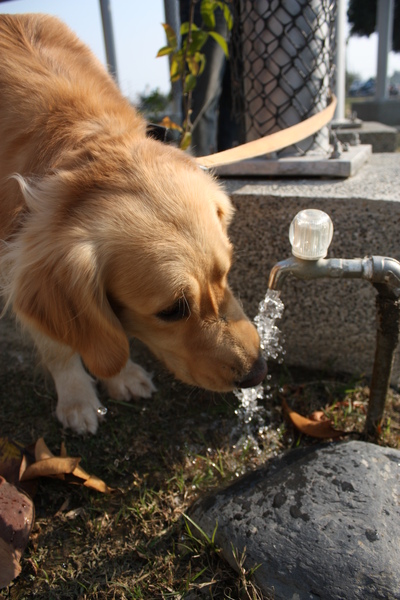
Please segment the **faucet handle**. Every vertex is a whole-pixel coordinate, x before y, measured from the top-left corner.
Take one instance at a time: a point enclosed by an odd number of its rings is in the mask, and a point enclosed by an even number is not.
[[[328,214],[318,209],[306,209],[299,212],[294,218],[290,226],[289,233],[289,239],[292,246],[292,252],[295,257],[307,260],[317,260],[326,256],[333,236],[333,224]]]

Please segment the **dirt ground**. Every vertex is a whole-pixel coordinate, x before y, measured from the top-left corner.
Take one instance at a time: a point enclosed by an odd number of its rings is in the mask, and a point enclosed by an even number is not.
[[[184,516],[196,498],[259,466],[269,458],[296,446],[321,442],[298,433],[285,419],[281,408],[283,398],[295,410],[304,415],[321,409],[338,428],[347,430],[352,437],[361,437],[368,400],[368,386],[358,378],[289,368],[284,365],[271,365],[270,391],[264,405],[266,426],[262,434],[254,432],[255,444],[238,445],[233,433],[237,427],[238,402],[233,394],[219,395],[193,389],[174,381],[139,344],[133,345],[133,358],[153,374],[158,391],[151,400],[128,403],[112,401],[100,390],[103,403],[108,407],[108,413],[96,436],[80,437],[62,429],[55,418],[55,395],[53,385],[40,368],[34,351],[9,318],[3,318],[0,323],[0,437],[8,437],[27,446],[42,436],[55,455],[64,441],[71,456],[80,456],[85,470],[102,478],[115,491],[110,495],[103,495],[84,488],[49,479],[41,479],[35,498],[36,519],[29,543],[22,559],[22,573],[9,588],[0,592],[0,598],[58,600],[68,599],[183,598],[241,598],[258,599],[262,597],[253,585],[251,575],[254,565],[245,566],[238,558],[238,571],[232,571],[211,542],[190,526]],[[391,390],[378,443],[400,448],[400,394]]]

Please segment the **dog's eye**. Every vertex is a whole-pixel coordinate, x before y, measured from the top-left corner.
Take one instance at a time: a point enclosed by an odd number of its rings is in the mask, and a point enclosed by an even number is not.
[[[157,313],[157,317],[165,321],[177,321],[189,316],[190,315],[190,311],[189,307],[185,298],[181,297],[174,304],[170,306],[166,309]]]

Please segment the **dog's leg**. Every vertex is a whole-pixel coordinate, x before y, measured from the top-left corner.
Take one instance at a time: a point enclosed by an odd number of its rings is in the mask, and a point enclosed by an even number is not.
[[[152,382],[151,377],[144,369],[129,359],[127,363],[120,373],[116,376],[103,381],[107,388],[110,397],[117,400],[129,400],[134,397],[139,397],[148,398],[156,389]]]
[[[30,332],[41,355],[43,362],[53,377],[58,397],[56,413],[58,419],[64,427],[69,428],[80,434],[89,433],[96,433],[101,415],[99,411],[103,406],[97,397],[93,380],[83,367],[80,357],[69,348],[35,332]]]

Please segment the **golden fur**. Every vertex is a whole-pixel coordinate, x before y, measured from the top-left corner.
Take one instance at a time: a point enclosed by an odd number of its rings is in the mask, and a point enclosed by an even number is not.
[[[146,137],[144,121],[121,95],[115,83],[85,45],[59,20],[45,15],[0,15],[0,270],[5,301],[31,333],[55,381],[58,395],[57,415],[63,424],[81,432],[96,430],[100,404],[79,356],[93,375],[105,380],[114,397],[149,396],[154,389],[149,374],[129,360],[128,335],[141,339],[177,377],[190,384],[220,391],[230,390],[237,385],[254,385],[265,376],[265,363],[259,356],[259,337],[226,284],[233,252],[226,232],[233,213],[230,202],[216,181],[185,153]]]

